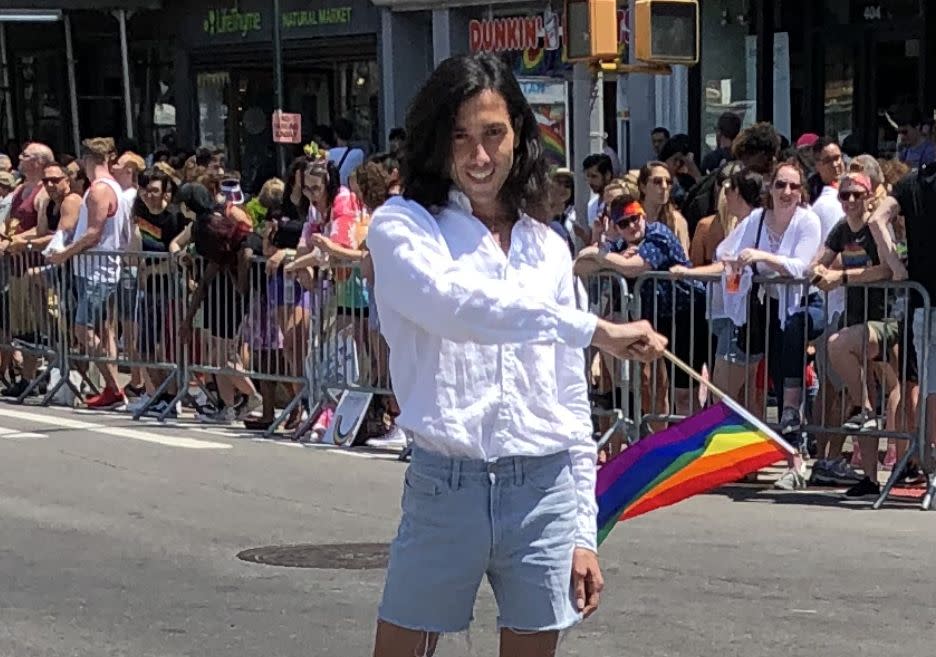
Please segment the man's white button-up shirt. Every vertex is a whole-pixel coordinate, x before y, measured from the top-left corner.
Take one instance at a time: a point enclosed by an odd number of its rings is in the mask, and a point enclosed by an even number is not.
[[[512,228],[509,252],[505,253],[484,224],[472,214],[468,197],[453,191],[448,205],[432,214],[415,202],[395,197],[374,213],[367,240],[375,268],[375,293],[381,329],[390,347],[390,373],[401,412],[398,424],[413,434],[417,447],[450,457],[489,460],[513,456],[538,456],[570,451],[578,499],[577,545],[595,550],[597,505],[595,497],[596,445],[593,439],[583,351],[591,342],[598,318],[579,309],[569,247],[547,226],[524,215]],[[584,306],[584,291],[578,290]]]

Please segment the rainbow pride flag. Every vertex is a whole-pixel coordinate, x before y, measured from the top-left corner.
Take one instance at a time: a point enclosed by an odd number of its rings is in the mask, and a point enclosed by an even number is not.
[[[598,501],[598,543],[602,542],[619,521],[633,518],[658,508],[674,504],[694,495],[736,480],[751,472],[786,458],[795,451],[768,427],[732,401],[727,398],[671,427],[637,442],[600,468],[597,476],[596,493]]]

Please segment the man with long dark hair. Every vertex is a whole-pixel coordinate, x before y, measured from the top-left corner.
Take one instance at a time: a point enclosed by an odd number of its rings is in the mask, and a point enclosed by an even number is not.
[[[595,446],[592,438],[583,349],[593,344],[619,357],[650,361],[660,355],[666,343],[646,322],[613,325],[579,309],[569,250],[545,222],[534,219],[548,193],[547,171],[535,118],[510,70],[493,55],[472,55],[443,61],[417,95],[407,116],[402,195],[376,210],[367,240],[375,266],[375,286],[382,331],[389,344],[391,376],[402,412],[397,423],[413,436],[413,457],[405,477],[400,530],[392,547],[375,646],[376,657],[433,654],[439,634],[467,630],[480,581],[486,574],[498,600],[502,656],[537,657],[554,654],[559,633],[595,611],[603,584],[596,553]]]

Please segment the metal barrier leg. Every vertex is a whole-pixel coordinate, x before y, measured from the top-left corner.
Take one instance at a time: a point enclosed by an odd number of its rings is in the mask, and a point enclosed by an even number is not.
[[[909,447],[898,463],[892,468],[892,472],[880,494],[872,506],[872,509],[877,510],[881,508],[904,470],[913,456],[916,448],[916,440],[914,440]]]
[[[308,384],[304,384],[300,392],[294,395],[293,398],[284,409],[263,434],[263,438],[271,438],[279,427],[292,413],[302,401],[308,390]]]
[[[166,391],[173,380],[173,376],[167,376],[163,381],[156,389],[150,400],[133,415],[133,420],[139,421],[147,412],[160,398]],[[174,404],[170,405],[168,410],[160,414],[161,417],[169,413]]]
[[[933,506],[934,496],[936,496],[936,475],[931,474],[927,476],[929,484],[926,494],[924,496],[921,506],[922,510],[926,511],[933,510]]]
[[[310,432],[318,415],[324,408],[324,402],[320,400],[313,405],[310,414],[291,435],[291,440],[298,442],[302,442],[302,438]]]
[[[42,374],[31,381],[21,395],[16,399],[15,403],[19,404],[23,404],[28,397],[44,382],[48,380],[51,376],[51,369],[47,367]]]

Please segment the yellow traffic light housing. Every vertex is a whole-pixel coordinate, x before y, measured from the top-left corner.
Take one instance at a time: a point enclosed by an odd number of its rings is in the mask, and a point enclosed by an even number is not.
[[[634,41],[637,60],[656,64],[670,64],[693,65],[699,62],[699,9],[698,0],[635,0],[634,31]]]
[[[564,15],[564,40],[567,60],[572,62],[581,61],[596,61],[616,58],[618,53],[618,35],[617,4],[616,0],[566,0]]]

